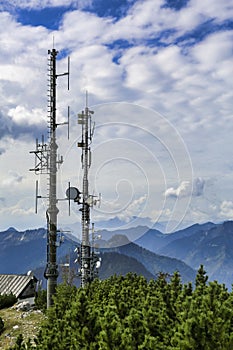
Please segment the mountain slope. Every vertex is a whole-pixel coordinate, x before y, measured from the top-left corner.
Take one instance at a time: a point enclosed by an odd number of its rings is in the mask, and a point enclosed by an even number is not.
[[[145,234],[140,237],[136,240],[135,241],[136,244],[153,252],[157,253],[158,252],[163,252],[162,248],[168,245],[169,243],[174,241],[178,239],[182,239],[186,237],[189,237],[196,233],[203,232],[210,229],[216,225],[210,222],[209,223],[201,224],[195,224],[185,229],[180,230],[173,233],[168,234],[164,234],[157,230],[153,229],[147,229],[149,230],[145,231]]]
[[[182,274],[183,281],[188,281],[193,280],[195,273],[192,269],[180,261],[166,257],[159,256],[140,247],[133,243],[130,243],[126,236],[116,235],[107,242],[109,249],[101,249],[101,253],[105,255],[105,262],[103,259],[103,265],[100,271],[100,275],[108,277],[115,273],[124,274],[131,271],[143,275],[148,278],[152,278],[161,271],[171,273],[177,270]],[[47,238],[45,229],[29,230],[23,232],[19,232],[10,227],[7,231],[0,233],[0,273],[25,273],[29,270],[37,270],[39,274],[39,278],[43,276],[43,272],[46,264],[46,246]],[[57,250],[58,260],[58,264],[64,263],[66,255],[70,255],[71,267],[77,270],[78,266],[73,264],[76,257],[73,251],[77,244],[69,237],[65,236],[65,240]],[[117,245],[123,245],[117,248],[111,248]]]
[[[211,280],[217,279],[221,283],[225,283],[230,288],[233,281],[232,271],[233,261],[233,222],[231,221],[212,226],[209,229],[197,231],[190,236],[185,236],[171,242],[158,251],[159,253],[168,256],[180,259],[182,260],[195,269],[197,269],[200,264],[203,264],[208,275]]]
[[[183,282],[194,281],[195,277],[195,271],[186,264],[180,260],[164,256],[159,255],[147,250],[144,248],[140,247],[134,243],[127,241],[126,237],[122,235],[115,235],[109,242],[113,242],[113,248],[109,248],[105,251],[111,251],[119,253],[128,256],[132,257],[141,262],[149,272],[156,276],[161,272],[172,274],[176,271],[180,272]],[[118,246],[116,248],[116,241],[118,242]],[[120,245],[121,239],[123,244]]]
[[[47,237],[46,230],[43,228],[28,230],[21,232],[18,231],[13,228],[10,228],[4,232],[0,232],[0,273],[4,274],[13,273],[19,274],[21,273],[25,273],[29,270],[32,270],[37,267],[45,266],[46,262],[46,251]],[[57,250],[58,254],[58,261],[66,254],[76,246],[76,243],[72,241],[68,236],[65,240]]]

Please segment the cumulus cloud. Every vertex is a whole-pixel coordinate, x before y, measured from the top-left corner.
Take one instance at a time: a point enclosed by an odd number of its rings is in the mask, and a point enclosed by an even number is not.
[[[92,5],[92,0],[14,0],[10,2],[10,5],[8,1],[2,1],[0,5],[0,8],[7,9],[15,8],[28,9],[28,10],[33,9],[42,9],[52,7],[60,7],[77,6],[81,8]]]
[[[106,213],[105,210],[104,210],[101,205],[101,209],[100,214],[96,214],[95,216],[99,218],[101,217],[102,218],[106,217],[111,218],[116,216],[117,217],[127,223],[128,222],[134,217],[140,217],[144,209],[147,199],[147,195],[138,196],[138,197],[135,195],[136,198],[131,198],[131,199],[128,204],[123,204],[119,201],[108,201],[104,200],[104,205],[107,209]]]
[[[19,105],[15,108],[9,109],[8,114],[8,115],[12,120],[15,123],[19,125],[28,126],[34,125],[34,126],[38,125],[45,124],[47,119],[45,115],[44,110],[40,109],[35,109],[29,110],[24,107],[24,106]]]
[[[222,202],[220,206],[220,217],[224,217],[230,219],[232,219],[233,217],[233,203],[232,201],[228,201],[226,200]]]
[[[165,192],[165,197],[178,198],[183,198],[189,196],[191,196],[198,197],[203,195],[204,188],[205,184],[205,180],[199,177],[194,179],[192,183],[189,181],[182,181],[180,184],[177,188],[172,187],[168,188]]]
[[[128,205],[128,207],[117,215],[120,219],[124,220],[127,222],[131,220],[133,216],[140,216],[140,212],[143,211],[143,206],[144,206],[148,196],[144,195],[134,200]]]
[[[19,174],[18,172],[13,171],[9,171],[8,173],[8,177],[3,180],[2,182],[2,186],[5,187],[9,187],[14,186],[20,183],[21,183],[24,178],[24,176]]]
[[[176,198],[185,197],[189,195],[190,195],[191,191],[190,190],[190,182],[188,181],[182,181],[180,185],[176,188],[172,187],[168,188],[165,192],[165,196],[168,197],[172,197]]]

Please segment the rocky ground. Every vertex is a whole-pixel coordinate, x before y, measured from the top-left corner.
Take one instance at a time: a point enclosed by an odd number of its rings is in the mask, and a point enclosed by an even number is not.
[[[0,349],[7,350],[10,346],[14,345],[18,335],[21,333],[25,339],[31,338],[32,340],[37,334],[39,330],[40,325],[45,316],[43,314],[40,310],[27,309],[27,307],[23,308],[16,307],[12,307],[12,308],[0,310],[0,317],[3,319],[5,327],[4,332],[0,336]]]

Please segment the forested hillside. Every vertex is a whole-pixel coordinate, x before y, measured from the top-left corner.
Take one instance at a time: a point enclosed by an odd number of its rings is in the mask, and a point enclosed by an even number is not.
[[[140,349],[153,350],[221,350],[233,350],[233,293],[228,291],[225,286],[214,282],[207,283],[207,277],[204,270],[201,266],[196,277],[195,285],[189,284],[182,285],[177,272],[172,277],[162,273],[157,280],[147,281],[144,277],[131,274],[124,276],[114,276],[104,281],[96,280],[90,285],[84,289],[63,285],[59,286],[54,306],[47,312],[47,317],[35,342],[35,347],[23,345],[22,339],[18,339],[18,344],[12,350],[34,349],[41,350],[92,350],[96,349],[107,350],[117,349],[122,350]]]

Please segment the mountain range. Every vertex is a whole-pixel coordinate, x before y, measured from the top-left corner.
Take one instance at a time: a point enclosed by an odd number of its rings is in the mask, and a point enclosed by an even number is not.
[[[197,270],[200,264],[203,264],[209,278],[209,280],[216,280],[220,283],[224,283],[230,289],[233,282],[233,276],[232,272],[233,268],[233,221],[227,221],[222,223],[216,224],[210,222],[203,224],[196,224],[184,229],[171,234],[165,235],[155,230],[148,230],[143,236],[136,240],[137,244],[155,253],[171,257],[180,259],[195,270]]]
[[[217,280],[230,288],[232,283],[233,249],[233,221],[228,221],[223,223],[215,224],[210,222],[203,224],[196,224],[170,234],[165,234],[155,229],[151,229],[144,226],[112,231],[104,230],[100,231],[102,238],[97,241],[102,259],[102,265],[99,271],[100,278],[106,278],[113,274],[124,274],[131,272],[144,275],[148,279],[155,278],[161,272],[172,274],[176,269],[180,272],[183,282],[194,281],[196,271],[202,263],[210,280]],[[46,254],[47,234],[44,228],[28,230],[20,232],[13,228],[0,232],[0,273],[25,273],[29,270],[37,271],[39,279],[43,277],[43,273],[46,263]],[[64,238],[58,235],[58,264],[62,265],[69,258],[71,268],[77,270],[78,266],[74,263],[75,257],[74,248],[81,243],[70,234],[64,234]]]
[[[133,272],[143,275],[149,279],[154,278],[161,272],[166,272],[171,274],[178,269],[184,282],[193,281],[195,277],[195,271],[180,260],[173,258],[160,256],[129,241],[127,236],[116,234],[104,243],[107,248],[99,248],[102,259],[102,266],[99,273],[100,278],[106,278],[114,274],[125,274],[128,272]],[[38,278],[43,279],[43,274],[46,263],[46,251],[47,237],[46,230],[42,228],[20,232],[11,227],[7,230],[0,233],[0,274],[8,274],[12,273],[17,274],[26,273],[30,270],[36,272]],[[71,234],[64,234],[64,237],[58,237],[57,261],[61,268],[69,260],[71,269],[78,269],[78,266],[73,262],[76,258],[74,251],[75,247],[80,244]],[[59,244],[60,240],[63,243]]]

